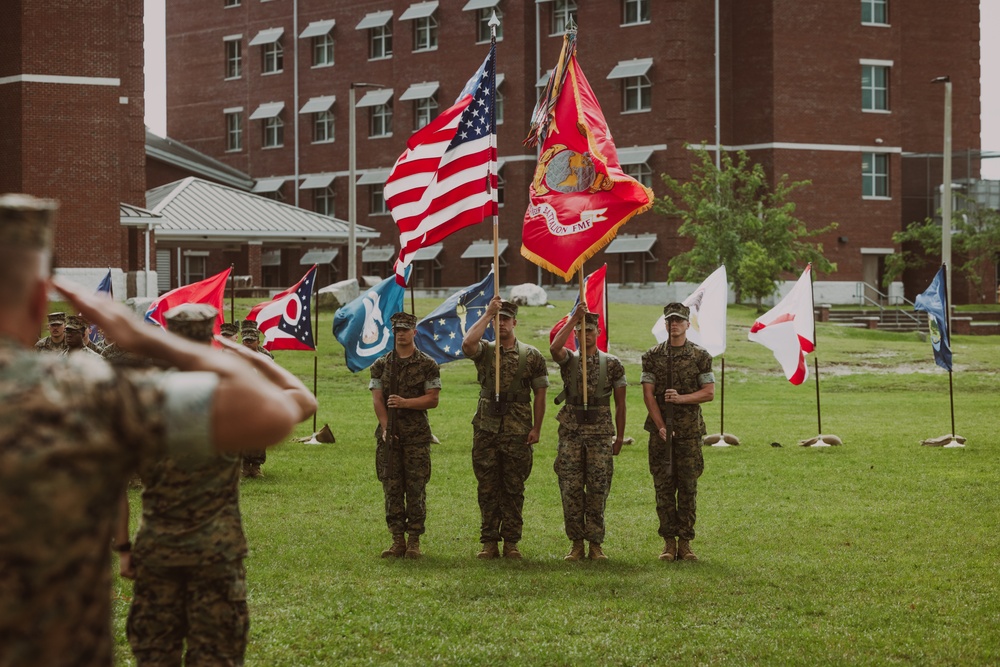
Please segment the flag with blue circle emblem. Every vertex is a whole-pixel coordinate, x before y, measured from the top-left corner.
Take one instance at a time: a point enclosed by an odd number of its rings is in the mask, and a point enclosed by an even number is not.
[[[946,370],[952,371],[952,353],[950,347],[950,332],[948,328],[948,313],[946,278],[945,266],[942,266],[928,288],[916,297],[914,303],[914,310],[926,312],[929,316],[929,330],[936,364]]]
[[[392,315],[403,310],[404,288],[396,283],[395,276],[391,276],[373,287],[363,288],[359,296],[347,304],[339,308],[335,314],[333,324],[333,334],[345,349],[346,366],[353,372],[358,372],[372,365],[376,359],[394,348],[394,341],[391,319]]]
[[[482,281],[453,294],[429,315],[417,323],[415,342],[418,349],[432,357],[439,364],[466,358],[462,350],[462,342],[469,328],[482,316],[494,294],[495,273],[492,269]],[[481,340],[492,341],[495,337],[493,327],[489,325]]]

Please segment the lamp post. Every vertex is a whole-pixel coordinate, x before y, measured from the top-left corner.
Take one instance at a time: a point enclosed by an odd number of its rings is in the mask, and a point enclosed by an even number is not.
[[[945,87],[944,106],[944,132],[942,186],[942,261],[945,265],[947,288],[947,294],[948,312],[946,313],[949,335],[951,331],[952,285],[951,238],[952,208],[952,84],[948,75],[934,78],[931,83],[943,83]]]
[[[381,87],[378,83],[350,83],[349,97],[349,175],[348,220],[349,224],[348,237],[348,279],[357,280],[357,259],[356,255],[357,245],[356,238],[357,216],[356,175],[356,98],[355,87]]]

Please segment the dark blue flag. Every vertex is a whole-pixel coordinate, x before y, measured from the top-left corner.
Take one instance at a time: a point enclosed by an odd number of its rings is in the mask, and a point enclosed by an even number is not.
[[[96,288],[96,293],[109,299],[113,299],[112,274],[110,267],[107,273]],[[95,345],[100,345],[104,343],[104,336],[95,323],[89,326],[88,337],[89,341]]]
[[[928,313],[930,334],[936,364],[947,370],[952,371],[952,353],[950,347],[950,333],[948,327],[945,267],[942,266],[928,288],[921,294],[916,297],[914,309]]]
[[[403,309],[403,300],[405,288],[397,284],[393,275],[372,288],[364,288],[360,296],[336,311],[333,323],[333,334],[345,349],[345,357],[348,368],[354,373],[369,367],[379,357],[393,349],[394,341],[390,317]]]
[[[482,281],[453,294],[429,315],[418,322],[415,343],[419,349],[433,358],[440,364],[459,359],[466,358],[461,349],[462,341],[468,330],[482,315],[494,295],[494,273],[492,269]],[[494,332],[491,325],[484,334],[483,341],[494,341]]]

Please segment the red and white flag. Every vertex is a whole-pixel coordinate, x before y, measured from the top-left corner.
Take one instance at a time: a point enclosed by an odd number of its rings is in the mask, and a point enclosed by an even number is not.
[[[598,349],[604,352],[608,352],[607,304],[605,296],[606,290],[606,275],[607,265],[605,264],[585,278],[585,294],[588,312],[599,313],[599,330],[597,342]],[[550,343],[567,322],[573,311],[558,321],[550,332]],[[576,352],[577,346],[574,337],[570,336],[566,343],[565,347]],[[578,296],[573,308],[574,310],[579,302]]]
[[[259,330],[264,337],[263,347],[267,350],[315,350],[310,313],[310,306],[317,267],[313,266],[298,283],[277,295],[270,301],[259,304],[252,308],[246,319],[256,321]]]
[[[748,335],[749,340],[759,343],[770,349],[781,366],[787,378],[792,384],[800,385],[808,378],[808,367],[805,361],[805,355],[815,350],[814,314],[810,263],[790,292],[774,307],[755,321]]]
[[[720,266],[693,291],[682,303],[690,308],[690,326],[686,335],[687,339],[702,347],[714,357],[724,353],[726,349],[727,309],[728,301],[728,281],[725,266]],[[660,316],[652,328],[652,332],[657,341],[661,343],[667,340],[669,336],[664,318]]]
[[[160,296],[152,302],[145,313],[144,318],[147,322],[166,328],[165,313],[175,306],[190,303],[201,303],[210,305],[217,308],[218,314],[214,330],[217,334],[224,319],[222,308],[225,289],[232,267],[225,270],[204,280],[174,289]]]
[[[439,242],[457,230],[478,223],[497,212],[495,193],[497,183],[496,148],[496,127],[493,114],[495,95],[495,43],[483,64],[467,84],[455,104],[409,138],[405,151],[396,162],[386,182],[384,193],[386,202],[399,229],[401,250],[395,265],[396,283],[405,286],[408,266],[419,249]]]

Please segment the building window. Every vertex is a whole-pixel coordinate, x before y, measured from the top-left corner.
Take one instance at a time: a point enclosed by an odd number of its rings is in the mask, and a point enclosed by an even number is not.
[[[862,24],[888,25],[888,19],[887,8],[888,0],[862,0]]]
[[[494,114],[495,124],[499,125],[503,124],[504,106],[504,95],[501,93],[498,84],[494,100]]]
[[[261,193],[261,196],[279,202],[285,202],[285,196],[283,190],[284,186],[282,185],[273,191],[265,193]]]
[[[224,0],[224,8],[239,7],[241,4],[241,0]]]
[[[369,137],[373,138],[378,137],[392,136],[392,107],[388,104],[373,106],[370,113],[370,126]]]
[[[283,146],[283,138],[284,124],[279,115],[264,119],[263,130],[263,148],[279,147]]]
[[[375,59],[388,58],[392,56],[392,34],[391,21],[383,26],[372,28],[369,31],[370,53],[369,59]]]
[[[334,40],[332,34],[328,33],[323,35],[313,38],[313,67],[333,66],[334,62]]]
[[[501,170],[502,169],[498,168],[497,173],[497,198],[498,206],[501,207],[504,205],[505,189],[505,180],[501,174]]]
[[[225,79],[235,79],[241,77],[242,65],[242,44],[241,37],[225,40]]]
[[[649,0],[623,0],[622,4],[623,12],[623,25],[630,25],[650,22],[650,15]]]
[[[862,64],[862,111],[888,111],[888,86],[889,66]]]
[[[576,0],[555,0],[552,5],[552,35],[561,35],[565,33],[571,23],[576,24],[577,5]]]
[[[635,179],[641,184],[650,188],[652,187],[652,170],[647,163],[645,163],[623,165],[623,172]]]
[[[384,196],[384,185],[375,184],[370,186],[370,215],[381,215],[388,214],[389,212]]]
[[[314,208],[315,212],[332,217],[335,217],[335,196],[333,186],[328,186],[325,188],[314,190]]]
[[[438,22],[433,14],[430,16],[419,18],[414,21],[414,51],[435,50],[438,46]]]
[[[417,261],[412,262],[412,271],[410,283],[414,288],[436,288],[441,286],[441,280],[443,265],[438,259],[433,260]]]
[[[189,254],[185,252],[184,259],[184,274],[185,284],[202,281],[207,277],[207,252],[201,251],[196,251]]]
[[[334,114],[330,111],[322,111],[317,113],[313,114],[313,143],[324,143],[334,141]]]
[[[656,260],[650,252],[632,252],[620,254],[620,282],[623,284],[646,284],[652,281],[653,275],[653,266]]]
[[[501,23],[496,29],[496,40],[501,41],[503,37],[503,14],[498,6],[491,8],[486,8],[478,10],[477,25],[477,42],[480,43],[491,41],[491,29],[489,25],[493,11],[495,11],[498,19]]]
[[[263,74],[278,73],[283,70],[283,48],[280,39],[264,45],[262,51],[263,56],[262,71]]]
[[[638,76],[624,78],[623,93],[623,108],[625,112],[646,111],[651,110],[651,83],[647,76],[642,75]]]
[[[863,197],[889,197],[889,163],[887,154],[871,153],[863,153],[862,158]]]
[[[242,141],[243,123],[241,111],[225,112],[226,128],[226,151],[231,152],[242,151]]]
[[[419,129],[427,125],[437,114],[439,106],[436,100],[436,96],[432,96],[415,100],[415,129]]]

